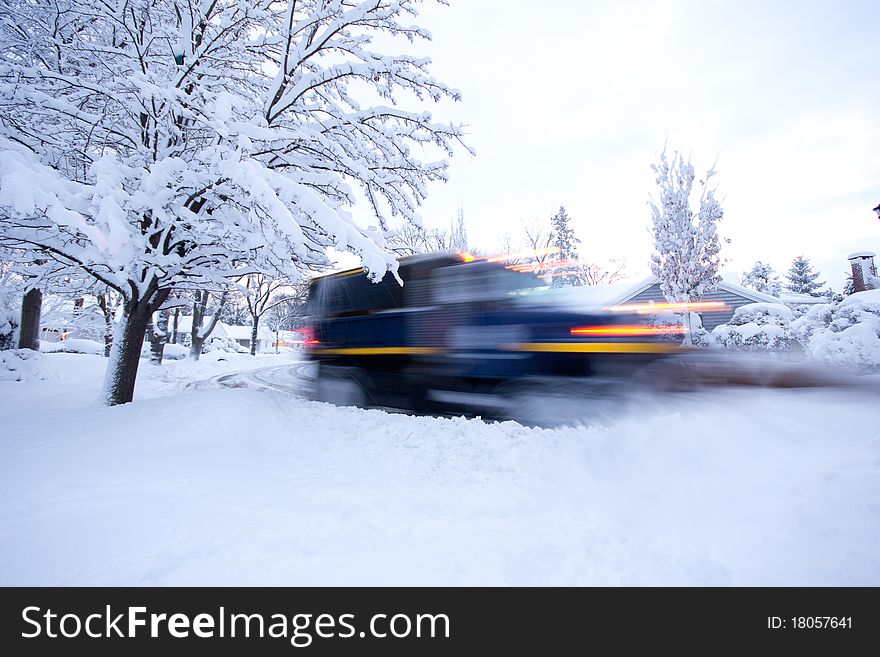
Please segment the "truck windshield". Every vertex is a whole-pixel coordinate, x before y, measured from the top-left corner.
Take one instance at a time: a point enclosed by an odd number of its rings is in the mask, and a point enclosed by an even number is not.
[[[437,269],[432,276],[433,298],[434,302],[442,304],[501,300],[522,295],[525,291],[545,285],[536,276],[507,269],[501,264],[482,261],[476,261]]]

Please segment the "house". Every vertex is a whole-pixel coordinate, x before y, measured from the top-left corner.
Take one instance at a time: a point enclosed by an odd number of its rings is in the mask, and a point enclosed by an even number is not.
[[[724,304],[723,308],[707,310],[699,313],[704,328],[710,332],[716,327],[729,321],[738,307],[753,303],[767,303],[784,304],[791,307],[827,303],[827,298],[784,292],[777,297],[746,288],[732,281],[728,273],[717,285],[715,290],[704,295],[701,302],[720,302]],[[615,305],[649,303],[665,303],[666,300],[660,288],[660,281],[654,276],[650,276],[616,297],[612,297],[607,305]]]
[[[173,317],[169,318],[167,331],[168,333],[168,341],[180,344],[187,342],[185,336],[191,335],[192,329],[192,315],[179,315],[177,318],[176,335],[172,336],[172,332],[175,330]],[[229,337],[226,331],[226,325],[218,321],[218,322],[211,334],[211,338],[225,338]],[[202,326],[205,327],[209,326],[212,320],[212,316],[205,316],[203,320]]]
[[[561,304],[580,311],[599,310],[605,308],[630,304],[659,304],[667,302],[660,289],[660,282],[658,278],[651,276],[635,284],[626,282],[609,285],[560,288],[547,290],[533,295],[533,301]],[[750,303],[764,303],[785,304],[792,308],[828,302],[826,298],[785,292],[777,297],[755,291],[741,286],[735,282],[733,275],[728,274],[718,284],[715,290],[704,295],[702,302],[723,302],[723,307],[699,312],[704,327],[708,332],[720,325],[728,322],[737,308]]]
[[[224,331],[227,337],[235,341],[241,346],[249,350],[251,346],[252,330],[252,326],[239,326],[223,324]],[[257,344],[256,349],[257,353],[274,345],[274,338],[270,331],[264,327],[258,327]],[[221,321],[218,326],[223,323]]]
[[[251,326],[240,326],[227,324],[219,320],[210,337],[232,340],[245,349],[250,349],[252,330]],[[186,343],[186,336],[191,335],[192,325],[192,316],[186,315],[179,315],[177,323],[176,343]],[[264,327],[258,327],[258,337],[257,352],[273,346],[273,337],[270,331]],[[171,333],[174,329],[172,317],[168,326],[168,338],[171,342]],[[206,316],[203,321],[203,326],[207,327],[212,320],[212,316]]]

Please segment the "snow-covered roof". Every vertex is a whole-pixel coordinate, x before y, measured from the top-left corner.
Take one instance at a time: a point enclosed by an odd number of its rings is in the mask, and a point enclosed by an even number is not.
[[[656,276],[652,275],[634,283],[630,282],[607,285],[561,288],[550,292],[556,295],[553,299],[567,305],[576,306],[580,308],[598,308],[620,304],[626,302],[660,281]],[[756,303],[783,303],[806,304],[827,303],[826,298],[785,292],[777,297],[747,288],[731,281],[728,276],[717,284],[719,290],[735,294]]]
[[[841,305],[850,305],[867,303],[872,304],[880,304],[880,289],[874,289],[857,292],[846,297],[841,303]]]
[[[223,324],[226,336],[236,340],[250,340],[252,333],[252,326],[243,326]],[[262,327],[258,327],[258,339],[264,340],[273,338],[271,334],[266,328],[261,326]]]
[[[717,288],[746,298],[755,302],[774,303],[781,303],[780,299],[776,297],[743,287],[728,280],[722,280],[717,284]],[[612,300],[611,304],[623,303],[654,285],[660,282],[658,278],[652,275],[641,281],[627,290],[618,298]]]
[[[229,325],[220,320],[211,335],[211,337],[231,338],[237,340],[250,340],[252,327],[248,326]],[[192,326],[192,316],[185,316],[181,315],[178,319],[178,324],[177,331],[183,333],[190,333]],[[258,327],[258,339],[267,340],[272,338],[271,332],[265,327]],[[205,316],[202,326],[207,327],[212,320],[212,316]],[[169,331],[172,327],[172,322],[169,320]]]
[[[828,299],[821,296],[817,297],[810,295],[796,293],[787,291],[783,291],[779,296],[779,298],[783,303],[792,304],[813,304],[828,303]]]
[[[178,333],[191,333],[192,329],[192,315],[182,315],[178,317],[177,326]],[[225,330],[226,325],[219,321],[211,334],[211,337],[229,337]],[[212,316],[204,316],[202,326],[205,327],[209,326],[212,320]],[[173,330],[173,319],[169,319],[168,330]]]

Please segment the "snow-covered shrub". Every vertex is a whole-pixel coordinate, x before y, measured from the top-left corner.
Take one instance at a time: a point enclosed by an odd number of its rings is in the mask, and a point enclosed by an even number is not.
[[[18,340],[18,328],[20,320],[22,296],[21,286],[17,285],[18,281],[7,272],[0,270],[0,351],[16,348]]]
[[[707,347],[710,343],[710,333],[703,327],[701,318],[698,313],[691,312],[691,324],[690,328],[691,334],[691,341],[694,346]]]
[[[167,360],[181,360],[187,358],[189,354],[189,349],[178,344],[165,343],[163,351],[163,358]]]
[[[812,306],[802,315],[794,320],[790,325],[790,329],[794,338],[808,351],[808,345],[812,337],[816,332],[825,330],[830,324],[832,320],[834,309],[837,304],[830,303],[828,304],[817,304]]]
[[[711,344],[727,348],[754,351],[787,351],[791,349],[793,338],[790,326],[794,316],[791,310],[783,304],[765,303],[752,303],[737,308],[728,323],[717,326],[711,333]]]
[[[51,379],[58,378],[45,355],[29,349],[14,350],[8,350],[0,352],[0,381],[27,381]]]
[[[669,329],[669,333],[665,336],[671,341],[681,341],[681,335],[679,332],[684,323],[683,316],[669,311],[663,311],[650,316],[648,324],[659,329]]]
[[[880,290],[869,290],[851,295],[843,300],[840,304],[823,306],[812,311],[798,322],[804,321],[796,329],[804,334],[806,353],[819,360],[864,371],[880,371]]]
[[[69,338],[56,342],[50,342],[44,340],[40,342],[40,351],[50,353],[76,353],[98,355],[104,355],[104,344],[93,340],[77,338]]]
[[[163,360],[181,360],[187,358],[189,354],[189,348],[183,346],[179,344],[166,343],[163,348]],[[151,346],[149,341],[145,341],[141,350],[141,358],[145,358],[149,359],[151,356]]]
[[[11,349],[14,347],[17,340],[17,332],[20,312],[17,312],[7,303],[2,294],[0,294],[0,351]]]
[[[209,338],[203,346],[202,353],[208,353],[212,351],[221,351],[229,353],[249,353],[249,350],[241,345],[234,339],[226,337],[218,337],[214,336]]]

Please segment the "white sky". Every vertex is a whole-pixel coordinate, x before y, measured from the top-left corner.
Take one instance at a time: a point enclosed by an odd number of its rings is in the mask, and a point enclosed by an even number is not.
[[[451,160],[450,183],[434,185],[421,213],[427,226],[448,227],[462,206],[472,241],[485,250],[499,250],[503,232],[518,238],[521,220],[548,219],[562,203],[574,220],[583,258],[600,262],[625,256],[629,275],[646,276],[651,245],[647,201],[655,189],[650,166],[665,145],[691,153],[698,175],[717,161],[716,181],[726,214],[720,230],[733,241],[722,249],[730,271],[743,271],[759,259],[770,262],[782,275],[796,255],[806,254],[827,281],[839,288],[850,269],[845,257],[858,249],[880,253],[880,222],[871,209],[880,202],[880,2],[847,0],[605,1],[557,0],[543,4],[518,0],[452,0],[449,7],[426,5],[418,22],[433,32],[434,42],[417,47],[434,59],[432,74],[463,92],[464,102],[432,108],[437,118],[465,122],[475,158],[462,151]]]

